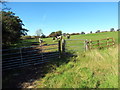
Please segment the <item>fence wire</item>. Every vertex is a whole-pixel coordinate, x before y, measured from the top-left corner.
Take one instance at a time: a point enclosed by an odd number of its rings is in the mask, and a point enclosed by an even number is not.
[[[68,39],[66,40],[65,41],[65,50],[66,52],[75,51],[80,52],[85,50],[85,45],[84,47],[85,39]]]
[[[49,62],[54,59],[57,59],[59,56],[60,55],[58,51],[58,44],[50,44],[52,45],[48,44],[50,45],[39,46],[27,47],[12,49],[3,49],[2,52],[2,67],[3,71],[6,70],[12,69],[19,68],[32,65],[40,64],[44,63]]]

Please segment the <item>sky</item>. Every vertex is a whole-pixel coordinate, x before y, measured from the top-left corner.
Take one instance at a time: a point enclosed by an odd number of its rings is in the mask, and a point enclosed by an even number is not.
[[[120,0],[8,0],[6,1],[13,2],[118,2]]]
[[[49,35],[52,32],[59,31],[57,30],[62,30],[63,33],[79,33],[83,31],[86,33],[89,33],[90,31],[94,32],[98,30],[105,31],[109,31],[111,27],[117,29],[118,27],[118,2],[9,2],[8,1],[7,6],[11,8],[11,12],[12,10],[16,15],[20,17],[25,25],[24,28],[28,29],[29,30],[28,35],[35,35],[36,30],[41,29],[42,29],[42,31],[45,35]]]

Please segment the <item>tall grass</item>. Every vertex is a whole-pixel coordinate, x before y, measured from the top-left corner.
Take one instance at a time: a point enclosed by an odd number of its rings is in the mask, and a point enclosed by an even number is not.
[[[85,53],[76,52],[77,56],[78,57],[72,57],[69,62],[65,64],[55,68],[55,70],[50,73],[46,74],[46,75],[42,80],[38,80],[34,83],[36,83],[36,88],[118,88],[118,47],[113,48],[112,46],[111,48],[107,49],[100,50],[96,50],[88,51]]]

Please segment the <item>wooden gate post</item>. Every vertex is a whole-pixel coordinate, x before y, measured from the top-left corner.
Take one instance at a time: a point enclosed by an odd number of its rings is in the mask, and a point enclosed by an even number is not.
[[[61,57],[61,40],[59,40],[58,43],[58,49],[60,57]]]
[[[92,47],[92,40],[90,38],[90,42],[89,46],[90,44],[89,48],[91,51]]]
[[[97,40],[98,46],[99,49],[100,47],[99,40]]]
[[[112,42],[113,46],[114,48],[115,46],[115,41],[113,37],[112,40],[113,44]]]
[[[107,44],[107,49],[109,46],[108,41],[109,43],[109,37],[107,37],[107,42],[106,40]]]
[[[89,50],[88,49],[88,43],[87,38],[84,43],[85,47],[85,51]]]
[[[66,42],[63,38],[62,40],[62,53],[65,53],[65,43],[66,45],[65,41]]]
[[[20,48],[20,52],[21,60],[21,67],[23,65],[23,61],[22,54],[22,48]]]

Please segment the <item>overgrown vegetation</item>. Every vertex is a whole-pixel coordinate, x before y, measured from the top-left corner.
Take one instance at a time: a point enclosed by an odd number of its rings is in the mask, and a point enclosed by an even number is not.
[[[51,73],[46,74],[44,78],[35,82],[37,84],[33,87],[38,88],[118,88],[118,47],[112,48],[114,47],[112,47],[108,49],[96,50],[88,51],[85,53],[76,52],[77,56],[78,57],[72,57],[68,63],[55,68]]]

